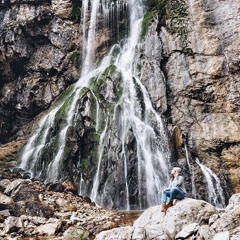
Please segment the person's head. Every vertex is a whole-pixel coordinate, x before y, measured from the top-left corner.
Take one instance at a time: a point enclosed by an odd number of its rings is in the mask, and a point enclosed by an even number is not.
[[[175,176],[178,176],[180,174],[181,170],[181,168],[179,167],[175,167],[171,170],[171,174]]]

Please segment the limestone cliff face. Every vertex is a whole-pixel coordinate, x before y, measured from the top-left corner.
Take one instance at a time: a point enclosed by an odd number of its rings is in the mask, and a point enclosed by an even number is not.
[[[204,196],[206,190],[199,166],[196,162],[197,158],[203,163],[214,171],[222,181],[223,187],[229,191],[229,182],[234,192],[240,191],[239,175],[240,171],[240,164],[238,160],[240,156],[240,57],[240,41],[239,37],[240,15],[239,1],[231,0],[227,1],[181,0],[175,0],[165,6],[166,13],[155,16],[139,49],[140,62],[142,67],[140,72],[142,81],[146,87],[156,110],[164,115],[176,149],[176,160],[184,169],[190,183],[190,176],[187,171],[191,170],[195,176],[197,196]],[[46,110],[61,92],[78,79],[80,71],[79,66],[81,60],[80,49],[83,43],[80,22],[80,14],[81,1],[76,5],[75,1],[54,1],[30,1],[5,0],[0,3],[0,114],[1,127],[0,142],[4,143],[25,133],[19,131],[35,117]],[[97,60],[104,54],[113,40],[109,30],[103,29],[99,31]],[[187,153],[192,169],[188,169],[186,159]],[[109,85],[105,89],[112,89]],[[190,184],[187,189],[192,190]]]
[[[12,1],[4,1],[0,2],[0,31],[1,35],[0,42],[0,93],[1,125],[0,142],[7,142],[18,130],[32,119],[38,114],[48,108],[51,103],[66,87],[77,79],[79,74],[77,59],[77,49],[79,45],[79,23],[75,23],[72,13],[72,1]]]
[[[165,77],[165,84],[166,91],[165,100],[160,101],[154,97],[157,90],[153,87],[149,90],[153,100],[167,118],[169,127],[175,129],[171,130],[176,143],[178,162],[183,164],[182,159],[187,156],[184,147],[185,142],[189,152],[191,165],[196,166],[196,157],[215,172],[219,174],[220,179],[231,182],[234,191],[240,191],[239,181],[240,167],[239,161],[240,155],[240,110],[239,106],[240,94],[240,37],[239,1],[203,1],[189,0],[187,1],[172,1],[179,10],[176,16],[166,20],[165,24],[159,24],[157,31],[149,31],[147,36],[154,35],[158,30],[159,36],[158,43],[154,42],[155,46],[152,51],[161,61],[158,65]],[[166,6],[168,15],[174,14],[173,8],[170,4]],[[158,86],[165,85],[160,76],[155,75],[155,81],[162,81]],[[205,191],[199,184],[198,191]],[[159,54],[155,53],[158,48]]]

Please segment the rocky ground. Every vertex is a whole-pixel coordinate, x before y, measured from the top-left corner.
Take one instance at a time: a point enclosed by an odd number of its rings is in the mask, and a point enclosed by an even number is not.
[[[66,239],[94,239],[97,234],[104,230],[131,225],[136,218],[140,215],[139,211],[134,213],[110,211],[98,207],[87,198],[78,196],[76,187],[72,182],[68,180],[62,183],[50,183],[46,184],[28,179],[23,179],[21,175],[10,170],[15,164],[17,150],[21,142],[11,142],[13,143],[0,146],[0,158],[1,162],[0,171],[0,239]]]
[[[166,213],[160,212],[160,206],[155,206],[147,209],[135,222],[131,228],[130,226],[117,228],[101,232],[94,240],[123,240],[127,239],[136,240],[174,240],[172,239],[181,240],[239,240],[240,238],[240,193],[232,195],[228,206],[224,209],[217,209],[213,206],[205,201],[188,198],[176,202],[174,206],[169,208]]]
[[[72,240],[82,239],[89,240],[93,239],[98,240],[119,240],[123,239],[142,240],[154,239],[155,240],[189,239],[200,240],[240,240],[240,193],[236,193],[230,198],[228,206],[224,209],[217,209],[213,206],[205,201],[188,198],[175,202],[174,206],[168,209],[166,213],[162,213],[159,206],[152,207],[143,212],[123,212],[111,211],[98,207],[87,198],[78,196],[76,187],[71,181],[67,180],[62,183],[50,183],[46,184],[28,179],[24,179],[20,174],[9,170],[15,165],[17,150],[22,143],[20,142],[12,142],[12,144],[0,145],[0,239],[29,240],[41,239]]]

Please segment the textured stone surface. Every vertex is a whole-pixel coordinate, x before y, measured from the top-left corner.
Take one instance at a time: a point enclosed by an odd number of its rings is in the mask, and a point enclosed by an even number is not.
[[[70,84],[76,81],[79,76],[79,69],[71,57],[75,52],[79,44],[79,26],[74,21],[72,17],[72,1],[53,1],[51,4],[50,1],[12,1],[0,9],[0,30],[1,34],[0,43],[0,77],[1,85],[0,90],[1,98],[0,102],[2,127],[0,133],[1,143],[6,143],[10,137],[14,135],[17,131],[39,113],[50,106],[51,102]]]
[[[186,25],[182,27],[188,31],[186,41],[193,54],[189,56],[185,50],[181,47],[181,35],[176,34],[174,35],[170,34],[166,27],[162,27],[159,32],[162,45],[162,69],[166,79],[166,84],[168,88],[166,95],[168,110],[165,114],[168,117],[170,126],[177,126],[185,136],[189,152],[190,162],[195,168],[195,175],[201,176],[198,167],[195,163],[196,156],[207,166],[215,172],[220,178],[223,186],[230,182],[235,192],[239,192],[239,182],[237,178],[239,171],[239,165],[237,159],[239,159],[240,127],[239,102],[240,98],[239,69],[239,31],[239,1],[214,1],[208,2],[201,0],[191,0],[181,2],[187,7]],[[178,148],[178,156],[179,160],[186,155],[183,148]],[[200,190],[201,185],[197,184]]]
[[[72,193],[68,188],[64,188],[60,191],[49,190],[47,186],[38,182],[27,180],[28,188],[25,186],[26,182],[24,180],[12,193],[16,194],[21,189],[22,194],[20,198],[15,198],[15,202],[13,199],[5,196],[12,201],[7,201],[2,198],[3,195],[0,191],[0,238],[7,239],[11,239],[12,235],[17,238],[22,238],[23,236],[27,238],[37,238],[62,239],[69,240],[78,239],[82,236],[86,240],[91,238],[103,230],[105,230],[121,226],[119,225],[125,226],[132,223],[140,214],[135,215],[130,219],[128,213],[108,211],[102,208],[95,206],[95,204],[86,201],[81,197]],[[33,191],[34,188],[35,194],[39,196],[39,201],[32,201],[35,199],[29,197],[29,192]],[[9,185],[17,180],[9,179],[10,183],[7,184]],[[26,198],[21,197],[25,194]]]
[[[240,194],[236,194],[231,197],[230,202],[225,211],[220,211],[214,208],[213,206],[202,200],[186,199],[177,202],[174,206],[169,208],[166,213],[161,212],[160,206],[151,207],[144,212],[135,222],[131,228],[118,228],[102,232],[94,239],[118,239],[114,236],[120,236],[120,239],[137,239],[141,240],[156,239],[162,240],[179,239],[196,239],[198,240],[203,239],[207,240],[218,239],[237,239],[239,232],[239,220],[233,217],[234,216],[233,212],[240,207],[239,198]]]

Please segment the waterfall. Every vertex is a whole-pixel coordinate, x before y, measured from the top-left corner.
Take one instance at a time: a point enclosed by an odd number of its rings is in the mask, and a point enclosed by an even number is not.
[[[213,171],[204,165],[200,163],[199,159],[197,158],[196,157],[196,162],[200,167],[203,173],[207,183],[208,193],[208,201],[215,206],[219,208],[224,208],[225,206],[225,199],[219,178],[216,175]]]
[[[188,149],[187,144],[185,139],[184,142],[184,147],[186,159],[190,174],[191,181],[192,191],[192,195],[195,199],[197,195],[196,192],[195,179],[194,170],[194,166],[190,164],[189,157]]]
[[[38,128],[23,149],[20,158],[21,162],[19,167],[31,173],[31,176],[44,181],[60,181],[68,177],[78,180],[79,194],[88,196],[100,206],[122,209],[142,209],[161,203],[161,190],[169,184],[170,153],[167,135],[163,120],[153,107],[147,91],[141,82],[141,77],[137,69],[138,47],[143,15],[143,8],[138,0],[130,0],[127,4],[120,1],[107,5],[108,1],[92,0],[91,5],[91,15],[88,14],[88,1],[83,1],[83,34],[84,40],[83,65],[80,79],[63,94],[60,99],[40,121]],[[130,14],[129,24],[128,39],[114,45],[100,63],[96,66],[96,53],[95,44],[97,33],[98,15],[102,12],[104,18],[102,22],[106,23],[113,13],[119,11],[116,18],[120,18],[125,14],[120,14],[126,7]],[[112,112],[101,109],[103,104],[99,105],[98,93],[90,84],[93,80],[97,83],[103,78],[106,71],[110,66],[122,82],[122,93]],[[73,149],[78,148],[72,160],[72,151],[70,147],[71,133],[81,138],[84,131],[82,118],[91,115],[91,109],[95,101],[96,109],[94,133],[98,141],[98,148],[95,156],[92,151],[85,153],[79,154],[84,142],[74,142]],[[85,108],[79,109],[82,95],[87,96],[86,93],[90,94],[86,98],[94,100],[88,104],[84,99]],[[119,37],[119,30],[115,30],[115,37]],[[105,119],[99,118],[101,113]],[[90,123],[86,123],[89,130]]]

